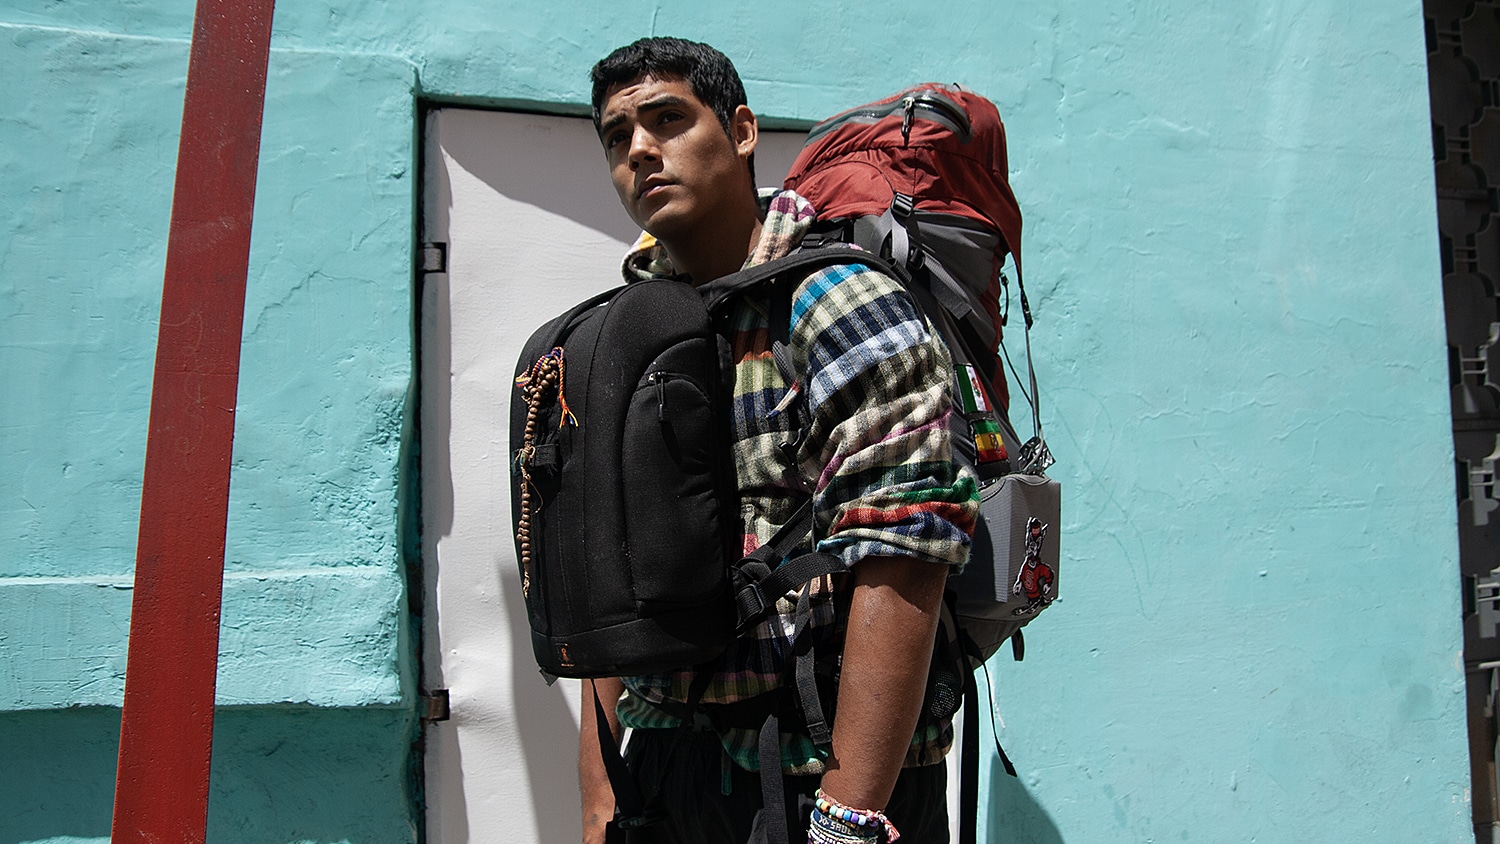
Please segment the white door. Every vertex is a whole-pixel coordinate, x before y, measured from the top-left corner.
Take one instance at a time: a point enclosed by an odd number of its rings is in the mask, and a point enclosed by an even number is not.
[[[591,294],[621,283],[618,264],[637,233],[613,193],[593,125],[586,119],[444,107],[430,113],[425,128],[426,148],[422,241],[447,244],[447,272],[426,274],[421,297],[421,401],[424,574],[423,660],[425,689],[448,689],[451,717],[426,727],[427,832],[432,842],[577,842],[580,836],[576,759],[579,704],[576,680],[546,686],[533,661],[511,537],[507,464],[510,381],[522,345],[534,328]],[[801,133],[763,133],[755,165],[762,184],[780,184],[802,140]]]

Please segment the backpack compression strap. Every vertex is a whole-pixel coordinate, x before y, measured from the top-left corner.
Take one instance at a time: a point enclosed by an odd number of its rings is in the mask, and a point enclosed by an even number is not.
[[[812,552],[789,559],[790,551],[811,532],[813,517],[813,505],[810,499],[803,504],[769,541],[742,559],[734,568],[734,584],[738,631],[743,634],[773,611],[777,600],[791,590],[818,576],[844,571],[846,567],[840,557],[823,552]]]

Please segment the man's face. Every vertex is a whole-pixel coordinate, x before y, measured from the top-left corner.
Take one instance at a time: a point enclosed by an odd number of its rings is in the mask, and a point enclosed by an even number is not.
[[[664,242],[690,237],[719,218],[721,211],[751,192],[746,160],[755,147],[754,116],[746,120],[738,115],[731,123],[738,140],[732,141],[711,109],[696,97],[685,79],[646,77],[608,90],[601,113],[600,133],[615,190],[632,221]]]

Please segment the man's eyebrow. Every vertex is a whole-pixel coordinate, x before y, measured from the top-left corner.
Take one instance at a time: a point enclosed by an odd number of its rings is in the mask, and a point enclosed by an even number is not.
[[[601,123],[598,134],[601,140],[616,127],[625,121],[624,114],[616,114]]]
[[[664,93],[656,96],[637,106],[637,113],[663,109],[663,108],[684,106],[688,104],[687,98],[676,94]],[[602,140],[611,131],[626,120],[625,114],[619,113],[603,121],[600,126],[599,135]]]

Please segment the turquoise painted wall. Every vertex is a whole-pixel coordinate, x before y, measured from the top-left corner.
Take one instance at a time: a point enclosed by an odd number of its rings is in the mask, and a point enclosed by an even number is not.
[[[271,63],[247,307],[229,526],[210,831],[215,841],[414,841],[414,656],[401,552],[405,453],[410,446],[414,70],[402,57],[280,49]],[[153,358],[193,6],[181,4],[162,13],[163,28],[0,10],[0,112],[0,361],[9,398],[0,409],[0,766],[10,777],[0,785],[0,842],[107,840]],[[102,14],[107,3],[44,9]]]
[[[276,19],[247,313],[230,520],[213,817],[215,840],[410,841],[414,819],[405,771],[414,681],[403,557],[408,513],[416,96],[577,110],[589,64],[612,47],[652,31],[710,40],[736,59],[758,113],[811,120],[921,78],[962,82],[997,100],[1011,133],[1013,182],[1023,202],[1043,413],[1065,488],[1063,601],[1031,630],[1028,661],[993,665],[1005,741],[1023,776],[991,780],[990,841],[1462,841],[1468,826],[1453,486],[1422,24],[1419,5],[1311,0],[1232,5],[1159,0],[998,4],[961,0],[947,18],[901,3],[477,2],[386,2],[282,4]],[[11,400],[0,405],[0,737],[49,735],[45,743],[0,740],[0,770],[35,769],[40,785],[0,785],[42,808],[0,815],[0,842],[106,838],[114,713],[120,697],[155,327],[193,4],[14,1],[0,16],[0,365]],[[318,755],[370,780],[300,828],[290,817]],[[324,743],[263,755],[315,718]],[[245,839],[226,820],[260,825]]]

